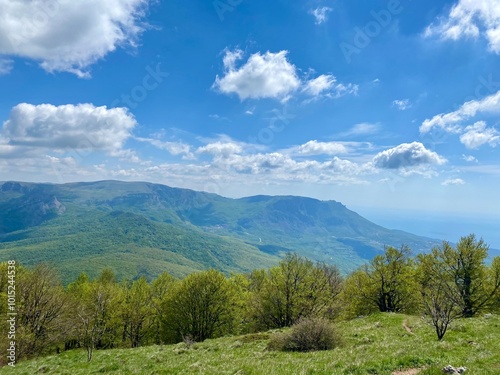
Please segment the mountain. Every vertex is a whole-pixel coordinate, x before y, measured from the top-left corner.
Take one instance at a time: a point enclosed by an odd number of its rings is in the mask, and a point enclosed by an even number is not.
[[[242,272],[274,265],[285,252],[293,251],[314,260],[336,263],[345,273],[352,270],[383,251],[384,246],[408,245],[415,252],[427,251],[441,241],[381,227],[365,219],[336,201],[322,201],[310,198],[291,196],[256,196],[238,199],[232,199],[213,194],[143,182],[99,181],[95,182],[60,184],[41,184],[18,182],[0,182],[0,261],[15,259],[27,265],[51,261],[62,273],[64,280],[70,280],[83,271],[93,276],[106,267],[112,267],[119,276],[132,278],[138,275],[153,277],[166,270],[179,277],[199,269],[216,268],[228,272]]]

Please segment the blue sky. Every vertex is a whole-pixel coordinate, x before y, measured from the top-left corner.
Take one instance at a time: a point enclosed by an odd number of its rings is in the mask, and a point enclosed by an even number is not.
[[[386,209],[431,214],[483,218],[499,224],[500,142],[500,5],[496,0],[378,1],[269,1],[231,0],[175,2],[140,0],[55,0],[44,2],[0,0],[2,11],[0,31],[0,180],[64,182],[109,179],[150,181],[237,197],[258,194],[290,194],[337,200],[373,218]]]

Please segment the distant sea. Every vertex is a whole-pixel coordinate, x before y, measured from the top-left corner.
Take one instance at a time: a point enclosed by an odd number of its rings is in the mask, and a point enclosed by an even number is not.
[[[385,210],[369,208],[356,207],[358,208],[350,208],[362,216],[371,221],[386,228],[402,230],[414,234],[457,243],[460,237],[474,233],[477,238],[481,238],[493,249],[499,250],[495,255],[500,255],[500,214],[497,217],[473,215],[461,215],[446,213],[425,212],[417,211],[395,210]]]

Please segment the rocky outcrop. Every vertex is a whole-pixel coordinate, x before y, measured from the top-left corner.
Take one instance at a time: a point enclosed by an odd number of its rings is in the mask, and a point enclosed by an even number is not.
[[[462,367],[454,368],[453,366],[449,365],[443,368],[443,373],[446,374],[450,374],[454,375],[459,374],[464,374],[467,369],[466,367]]]

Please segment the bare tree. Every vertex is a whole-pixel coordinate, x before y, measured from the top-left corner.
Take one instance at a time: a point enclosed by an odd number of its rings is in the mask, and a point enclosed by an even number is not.
[[[431,254],[419,255],[419,272],[418,272],[420,288],[422,309],[423,314],[428,318],[435,329],[439,341],[443,338],[451,322],[461,316],[462,312],[459,302],[459,294],[455,287],[454,283],[445,277],[446,267],[444,263],[440,261],[435,253]]]

